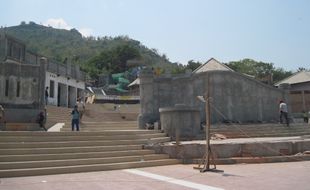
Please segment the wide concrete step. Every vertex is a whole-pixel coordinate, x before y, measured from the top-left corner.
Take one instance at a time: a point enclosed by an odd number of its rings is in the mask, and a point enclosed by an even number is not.
[[[288,130],[283,130],[281,131],[224,131],[210,132],[213,134],[217,133],[226,134],[245,134],[243,133],[248,134],[279,134],[288,133],[286,134],[292,133],[290,134],[299,133],[310,133],[310,131],[300,130],[296,130],[292,131]]]
[[[124,128],[114,127],[112,128],[80,128],[80,131],[85,132],[99,132],[109,130],[114,130],[118,131],[122,130],[124,131],[133,130],[137,130],[137,126],[136,128]],[[65,132],[72,131],[71,127],[66,126],[62,128],[59,130]]]
[[[135,134],[127,135],[117,135],[101,136],[103,135],[97,136],[38,136],[34,138],[30,136],[27,137],[21,136],[16,137],[12,136],[3,136],[0,138],[0,142],[42,142],[71,141],[87,141],[108,140],[129,140],[146,139],[164,137],[167,135],[163,133],[155,133],[153,134],[145,134],[139,135]]]
[[[83,121],[84,124],[90,125],[105,124],[109,125],[114,124],[112,125],[125,124],[136,124],[139,122],[135,121],[109,121],[97,122],[87,121]]]
[[[211,131],[228,131],[226,132],[233,131],[241,131],[239,130],[246,131],[259,131],[257,132],[262,131],[296,131],[303,130],[310,131],[310,127],[275,127],[271,128],[225,128],[215,129],[211,129]]]
[[[90,152],[72,153],[52,154],[29,154],[25,155],[21,154],[15,155],[0,155],[0,162],[24,161],[29,161],[50,160],[54,160],[75,159],[96,158],[110,157],[114,157],[131,156],[137,155],[154,154],[154,150],[128,150],[124,151],[117,151],[97,152]]]
[[[212,127],[211,130],[211,134],[221,134],[227,137],[228,138],[235,138],[256,137],[275,137],[280,136],[278,137],[291,136],[297,136],[306,135],[310,134],[310,127],[306,125],[302,124],[293,124],[289,127],[285,125],[275,124],[264,124],[262,125],[250,125],[222,126]]]
[[[254,134],[256,133],[251,134],[247,133],[248,134],[222,134],[228,138],[242,138],[259,137],[284,137],[297,136],[310,135],[310,133],[306,132],[301,132],[299,133],[275,133],[269,134],[271,133],[261,134]]]
[[[6,130],[9,131],[29,131],[40,130],[39,124],[34,121],[32,122],[34,123],[6,123]]]
[[[215,133],[219,132],[228,133],[245,132],[250,133],[273,133],[290,132],[310,132],[310,127],[309,129],[301,128],[289,129],[286,128],[282,129],[274,129],[264,130],[260,129],[262,130],[257,129],[253,130],[255,129],[250,130],[246,129],[233,129],[227,130],[229,129],[221,130],[211,130],[211,132]]]
[[[154,160],[165,159],[169,159],[169,156],[164,154],[148,154],[146,155],[142,155],[126,156],[118,157],[96,158],[78,159],[56,160],[48,160],[32,161],[10,162],[0,162],[0,170],[17,169],[33,168],[52,167],[69,166],[80,165],[101,164],[117,163],[124,162],[132,162],[145,161]]]
[[[112,125],[114,124],[108,125],[85,125],[83,124],[79,126],[82,128],[125,128],[138,129],[138,126],[136,125]],[[71,127],[71,123],[70,125],[66,125],[66,127]]]
[[[41,143],[33,142],[0,142],[0,149],[11,148],[45,148],[60,147],[89,146],[108,146],[125,145],[129,145],[150,144],[154,144],[159,143],[166,142],[170,141],[170,137],[161,137],[159,138],[144,139],[132,140],[116,140],[96,141],[76,141],[56,142],[39,142]]]
[[[36,138],[40,136],[46,137],[44,136],[102,136],[121,135],[135,135],[151,134],[160,133],[160,131],[152,130],[141,130],[137,129],[135,130],[108,130],[97,132],[81,132],[83,131],[78,132],[74,132],[70,131],[66,132],[55,132],[35,131],[0,131],[0,135],[2,139],[3,136],[12,136],[16,137],[25,136],[34,137]]]
[[[125,169],[132,168],[147,167],[176,164],[178,164],[181,162],[179,160],[171,159],[163,159],[159,160],[142,161],[134,162],[123,162],[121,163],[103,164],[84,165],[80,165],[61,167],[50,167],[38,168],[16,169],[0,170],[0,177],[15,177],[24,176],[45,175],[54,174],[73,173],[82,172],[101,171],[108,170]]]
[[[310,132],[310,129],[307,129],[300,128],[296,129],[280,129],[264,130],[237,130],[239,129],[233,130],[211,130],[212,133],[242,133],[242,132],[249,133],[284,133],[282,132],[286,133],[293,132],[291,133],[298,132]]]
[[[45,148],[24,148],[4,149],[0,149],[0,155],[16,155],[25,154],[23,155],[30,154],[53,154],[70,153],[91,152],[96,152],[115,151],[136,150],[140,150],[142,149],[142,145],[119,145],[115,146],[95,146],[75,147],[65,147]]]
[[[134,123],[88,123],[82,122],[81,125],[84,126],[92,127],[93,126],[100,126],[104,127],[107,126],[105,127],[116,126],[124,126],[122,127],[129,126],[136,126],[137,128],[138,124],[136,122]]]

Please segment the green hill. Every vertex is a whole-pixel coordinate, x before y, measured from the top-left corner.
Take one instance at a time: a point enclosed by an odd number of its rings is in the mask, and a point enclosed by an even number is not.
[[[149,49],[138,41],[125,36],[111,37],[103,36],[105,37],[84,37],[75,29],[68,30],[62,29],[57,29],[37,24],[30,21],[28,25],[23,21],[21,25],[3,28],[7,33],[17,38],[26,43],[27,49],[37,53],[55,61],[62,62],[66,59],[70,62],[78,64],[89,74],[101,74],[102,72],[122,72],[119,69],[115,71],[110,68],[117,68],[117,66],[109,68],[106,68],[106,63],[97,67],[98,63],[94,63],[95,60],[102,62],[101,58],[103,54],[110,54],[112,52],[125,46],[138,51],[138,55],[132,56],[128,55],[119,59],[119,61],[126,61],[126,58],[134,58],[136,57],[143,60],[147,65],[159,67],[164,69],[168,68],[171,70],[179,70],[179,64],[172,63],[167,59],[165,55],[160,55],[156,49]]]

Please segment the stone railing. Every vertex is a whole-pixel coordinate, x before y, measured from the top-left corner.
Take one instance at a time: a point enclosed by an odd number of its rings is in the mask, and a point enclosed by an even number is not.
[[[56,61],[48,61],[47,67],[47,71],[54,73],[58,75],[66,77],[71,78],[82,81],[85,81],[85,73],[81,71],[78,65],[73,65],[69,63],[65,64],[59,63],[54,62]]]

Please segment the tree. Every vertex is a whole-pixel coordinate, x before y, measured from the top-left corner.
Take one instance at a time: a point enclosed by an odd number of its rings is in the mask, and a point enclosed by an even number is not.
[[[282,80],[292,75],[293,73],[290,71],[286,71],[282,68],[277,68],[273,70],[272,75],[273,73],[273,78],[274,82],[277,82]]]
[[[191,69],[193,71],[198,68],[198,67],[202,65],[203,64],[197,61],[196,63],[194,60],[191,60],[187,62],[189,63],[186,65],[186,69]]]
[[[127,61],[131,59],[136,59],[141,57],[139,51],[135,48],[127,44],[123,44],[111,49],[109,49],[102,51],[99,55],[94,57],[89,60],[87,64],[83,66],[83,69],[87,71],[93,79],[97,77],[101,74],[107,74],[118,73],[126,71],[128,69],[126,65]]]
[[[293,73],[290,71],[285,71],[284,69],[280,68],[275,68],[272,63],[268,63],[260,62],[250,59],[242,59],[244,60],[230,62],[226,65],[232,69],[238,72],[254,76],[256,79],[261,80],[265,78],[269,75],[273,75],[273,82],[277,82],[291,75]]]

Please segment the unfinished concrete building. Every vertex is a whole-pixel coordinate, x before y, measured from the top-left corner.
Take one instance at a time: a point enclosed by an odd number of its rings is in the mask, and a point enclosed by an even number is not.
[[[51,105],[69,107],[73,107],[76,103],[77,97],[84,97],[85,85],[85,74],[80,70],[79,66],[68,63],[64,64],[53,62],[27,50],[26,45],[19,40],[0,31],[0,103],[5,108],[6,118],[7,122],[24,123],[34,123],[38,112],[44,110],[45,106],[44,92],[45,87],[49,87],[49,94],[48,103]]]
[[[229,122],[248,123],[277,122],[279,117],[278,108],[278,102],[282,99],[288,102],[287,91],[285,90],[276,88],[262,83],[245,75],[225,69],[225,67],[221,68],[214,63],[215,59],[211,59],[211,66],[218,69],[207,69],[202,72],[195,72],[186,75],[173,77],[169,76],[156,76],[150,71],[145,70],[139,75],[140,82],[141,113],[139,117],[139,127],[144,128],[146,123],[152,123],[160,120],[160,115],[159,108],[173,107],[177,104],[182,104],[191,108],[200,109],[200,114],[201,122],[206,122],[205,104],[197,99],[197,96],[205,95],[208,90],[210,91],[211,103],[211,119],[212,123]]]
[[[38,57],[38,56],[30,52],[26,51],[26,48],[24,44],[18,40],[3,33],[0,33],[0,103],[5,109],[6,122],[10,122],[29,123],[34,122],[37,114],[44,109],[44,91],[46,67],[45,69],[46,59]]]

